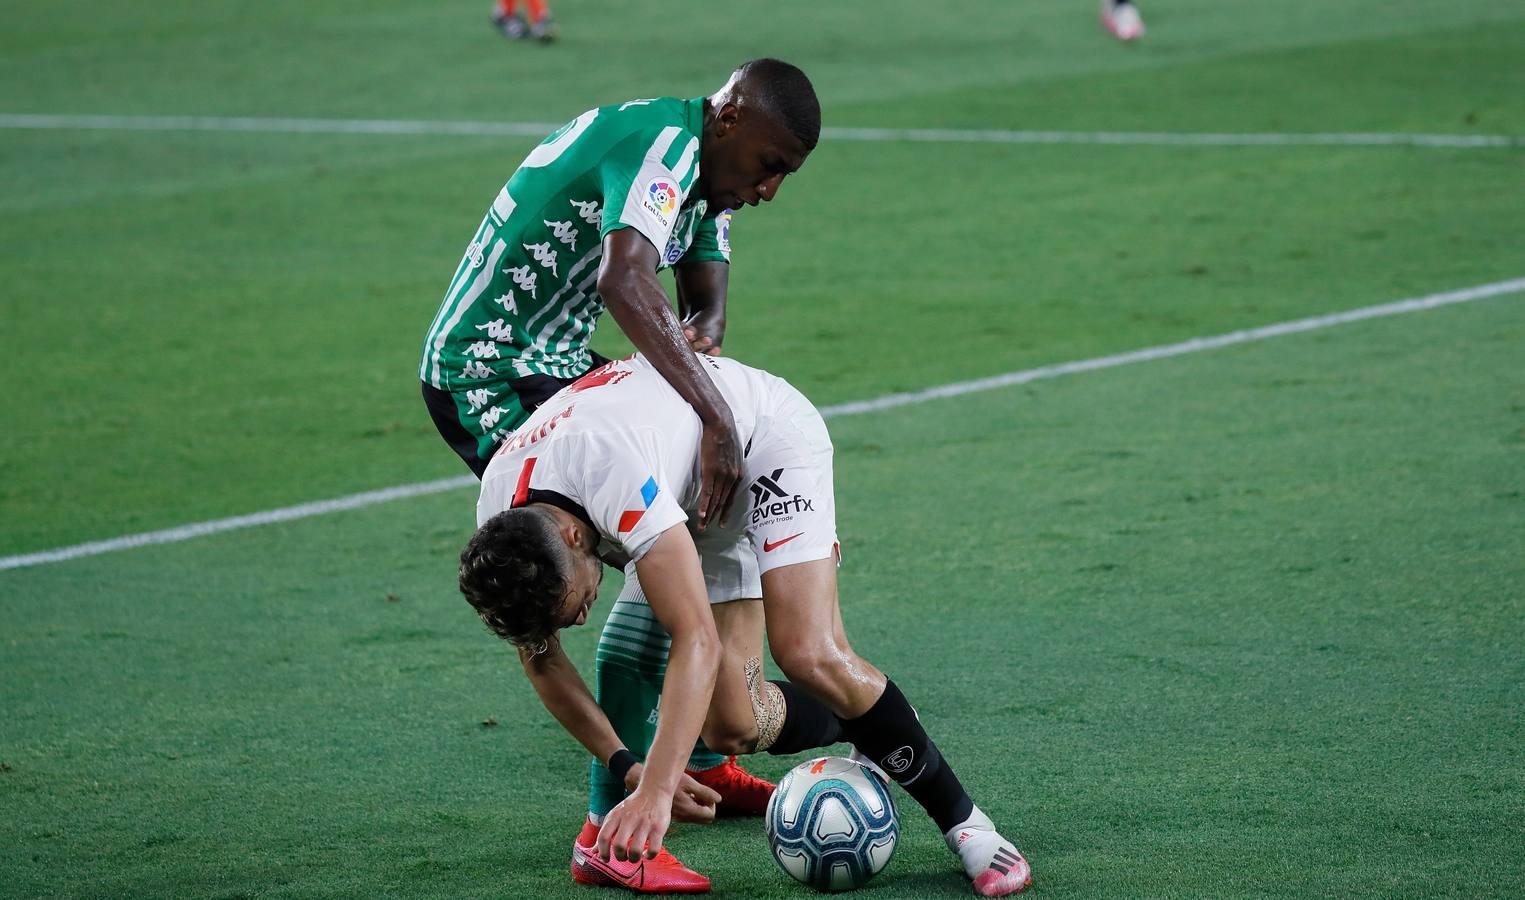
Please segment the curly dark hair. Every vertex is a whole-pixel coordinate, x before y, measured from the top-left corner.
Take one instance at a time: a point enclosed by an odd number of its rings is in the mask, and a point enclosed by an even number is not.
[[[570,561],[557,531],[554,518],[541,509],[521,508],[504,511],[487,520],[472,536],[461,554],[458,580],[460,590],[491,632],[519,647],[537,653],[549,647],[559,627],[558,618],[566,594]]]
[[[751,95],[758,106],[770,117],[783,124],[808,150],[813,150],[818,142],[821,125],[821,111],[818,99],[809,78],[798,67],[776,58],[758,58],[742,64],[736,71],[737,75],[748,82]]]

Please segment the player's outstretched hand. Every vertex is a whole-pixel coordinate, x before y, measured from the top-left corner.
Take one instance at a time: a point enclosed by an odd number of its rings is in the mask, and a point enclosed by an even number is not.
[[[716,816],[717,805],[721,798],[718,792],[700,783],[685,773],[681,778],[672,803],[672,817],[674,821],[698,824],[708,824],[713,822]]]
[[[703,531],[713,522],[724,524],[724,517],[734,497],[741,475],[741,451],[735,424],[727,408],[720,421],[704,423],[700,452],[701,488],[698,500],[699,530]]]
[[[647,791],[644,787],[638,789],[609,812],[600,830],[597,845],[598,856],[606,860],[632,861],[643,853],[648,858],[656,858],[662,847],[663,839],[671,820],[670,814],[673,798],[660,795],[657,791]]]

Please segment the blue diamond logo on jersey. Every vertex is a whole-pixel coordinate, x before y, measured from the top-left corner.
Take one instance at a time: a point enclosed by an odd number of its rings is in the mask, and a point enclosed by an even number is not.
[[[725,210],[719,218],[719,227],[717,236],[719,249],[728,256],[731,251],[729,239],[729,232],[732,218],[732,214],[731,210]]]
[[[638,523],[659,493],[659,487],[654,478],[649,477],[639,490],[643,504],[642,508],[626,510],[622,513],[618,525],[618,532],[624,533],[632,530]]]

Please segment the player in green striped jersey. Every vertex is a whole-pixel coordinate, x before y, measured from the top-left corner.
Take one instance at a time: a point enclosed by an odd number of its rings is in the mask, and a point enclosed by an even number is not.
[[[766,59],[746,63],[713,97],[640,99],[590,110],[563,126],[530,153],[496,197],[466,250],[426,338],[420,368],[426,400],[446,440],[479,476],[495,448],[543,399],[593,366],[588,343],[605,308],[698,414],[705,425],[699,527],[730,504],[741,458],[729,409],[692,357],[691,348],[717,352],[723,336],[731,209],[773,199],[785,177],[800,168],[819,136],[819,107],[808,79],[789,63]],[[675,316],[655,272],[674,267],[684,324]]]

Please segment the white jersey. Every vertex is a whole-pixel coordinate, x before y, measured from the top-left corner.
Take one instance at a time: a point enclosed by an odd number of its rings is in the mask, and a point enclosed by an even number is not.
[[[531,502],[551,502],[581,516],[596,529],[606,545],[638,561],[665,530],[688,520],[697,508],[699,447],[703,426],[694,410],[639,353],[595,369],[545,402],[500,448],[484,473],[477,511],[479,525],[503,510]],[[836,539],[831,481],[831,445],[817,411],[785,380],[730,359],[695,355],[730,407],[744,451],[743,481],[724,531],[712,526],[699,543],[701,557],[750,545],[746,571],[728,580],[756,582],[759,561],[763,572],[784,563],[823,558],[834,551]]]

